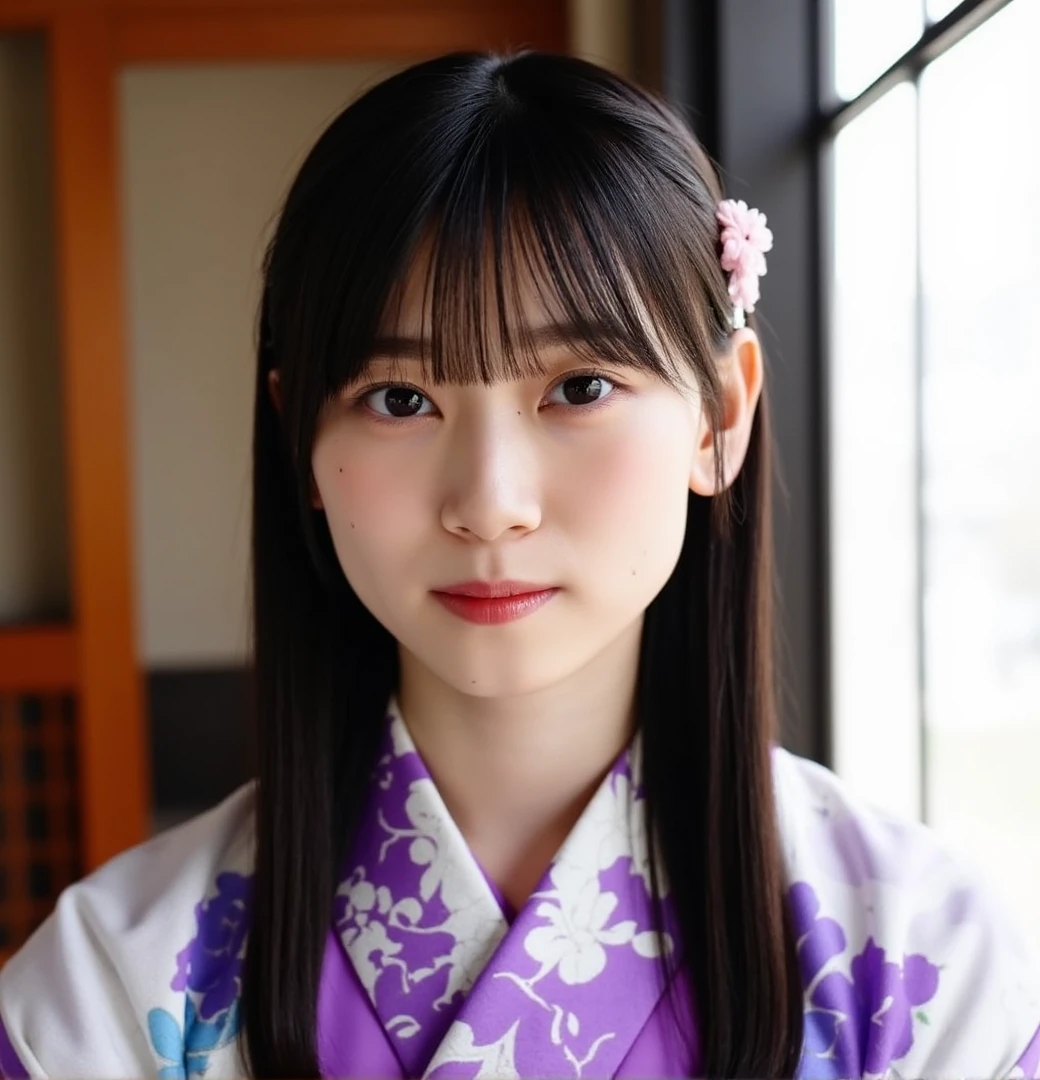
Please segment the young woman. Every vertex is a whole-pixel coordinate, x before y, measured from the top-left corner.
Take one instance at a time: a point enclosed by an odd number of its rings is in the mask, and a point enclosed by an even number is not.
[[[662,103],[617,77],[573,58],[455,54],[419,65],[377,86],[335,119],[305,162],[289,194],[266,262],[256,377],[253,563],[259,778],[211,812],[124,855],[64,893],[55,913],[0,975],[0,1074],[15,1076],[607,1077],[612,1076],[1033,1076],[1040,1072],[1040,979],[991,897],[925,828],[870,811],[825,770],[777,748],[773,664],[769,428],[762,355],[751,317],[772,237],[760,213],[724,197],[710,163],[690,132]]]

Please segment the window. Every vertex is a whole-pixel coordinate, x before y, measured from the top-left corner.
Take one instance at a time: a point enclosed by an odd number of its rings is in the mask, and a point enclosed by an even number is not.
[[[923,12],[920,0],[872,0],[866,3],[861,0],[833,0],[833,20],[834,90],[841,99],[853,99],[918,40],[923,27]]]
[[[1040,945],[1040,472],[1040,254],[1040,126],[1029,114],[1040,100],[1040,67],[1032,54],[1040,37],[1040,5],[1033,0],[884,0],[884,16],[859,0],[832,0],[833,91],[840,101],[827,120],[828,239],[833,285],[829,312],[834,765],[850,784],[877,804],[925,819],[968,855],[1000,889]],[[883,30],[856,24],[868,7]]]

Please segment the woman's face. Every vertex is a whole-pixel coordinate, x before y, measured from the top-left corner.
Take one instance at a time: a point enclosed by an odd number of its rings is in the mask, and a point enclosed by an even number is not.
[[[408,283],[393,333],[393,355],[376,356],[362,383],[347,386],[322,414],[313,454],[313,475],[342,569],[361,601],[397,640],[405,654],[455,691],[479,697],[517,696],[548,688],[584,668],[625,637],[637,644],[644,610],[670,577],[684,538],[692,465],[705,434],[698,395],[681,393],[648,375],[606,364],[593,373],[566,342],[546,337],[540,351],[547,375],[491,385],[434,385],[423,380],[419,361],[407,348],[422,333],[422,276]],[[441,592],[464,583],[518,581],[551,594],[512,602],[446,599]],[[535,331],[549,322],[531,289],[520,314]]]

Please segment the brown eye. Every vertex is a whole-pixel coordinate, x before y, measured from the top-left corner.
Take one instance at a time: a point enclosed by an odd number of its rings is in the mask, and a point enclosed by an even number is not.
[[[554,404],[565,404],[573,406],[593,405],[608,396],[613,389],[613,385],[609,379],[599,375],[588,374],[572,376],[564,380],[555,387],[550,397]],[[557,394],[562,394],[562,402],[552,396]]]
[[[423,394],[411,387],[405,386],[391,386],[377,389],[366,396],[366,400],[373,411],[379,415],[397,418],[408,418],[424,414],[422,406],[430,404]]]

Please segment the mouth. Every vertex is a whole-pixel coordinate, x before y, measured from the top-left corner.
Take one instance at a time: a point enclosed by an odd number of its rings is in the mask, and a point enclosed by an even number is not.
[[[458,595],[484,599],[492,599],[541,593],[553,587],[545,585],[521,581],[503,580],[501,581],[475,581],[465,582],[436,589],[435,592],[451,595]]]
[[[484,625],[494,625],[514,621],[532,613],[548,602],[560,591],[558,587],[518,581],[480,582],[474,581],[444,587],[432,591],[432,595],[451,613],[469,622]]]

